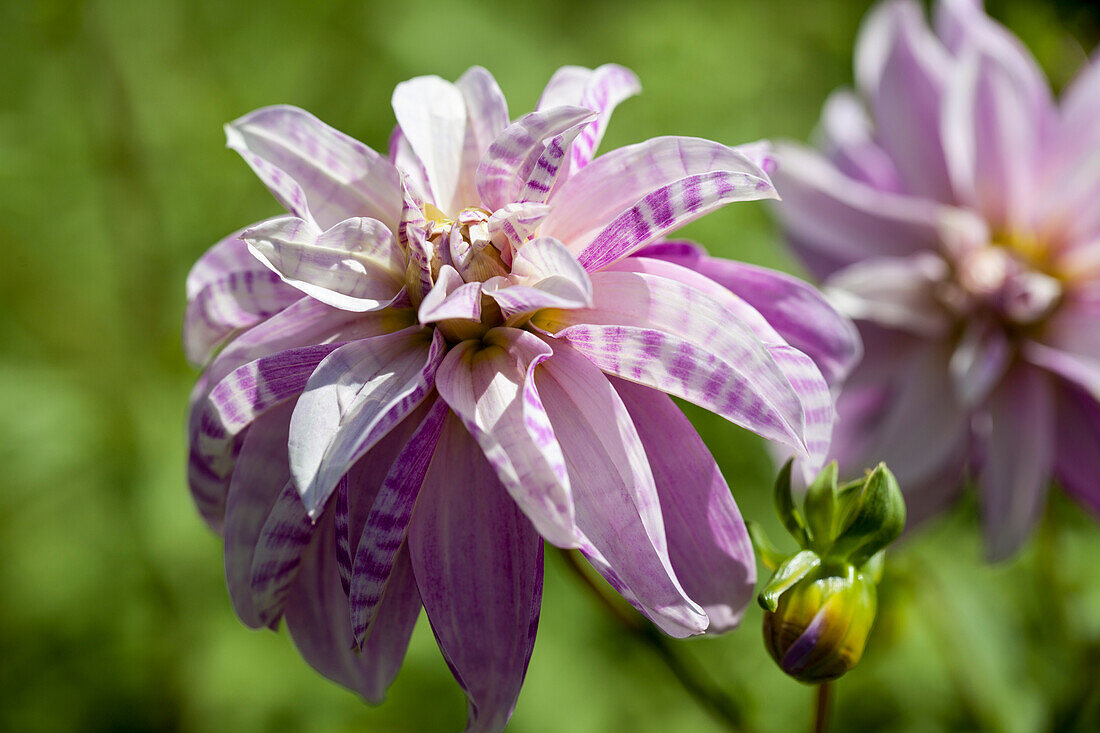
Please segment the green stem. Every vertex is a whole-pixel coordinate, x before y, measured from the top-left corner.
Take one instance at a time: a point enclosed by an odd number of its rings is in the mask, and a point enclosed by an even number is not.
[[[666,636],[619,598],[610,593],[594,579],[578,559],[575,553],[567,550],[558,550],[561,556],[571,571],[610,614],[622,629],[651,648],[669,670],[681,686],[703,709],[728,730],[737,733],[748,733],[749,729],[745,721],[745,716],[739,704],[722,690],[694,661],[680,654]]]
[[[831,697],[831,692],[832,686],[830,682],[825,682],[817,685],[815,693],[815,711],[814,718],[813,733],[826,733],[828,726],[828,720]]]

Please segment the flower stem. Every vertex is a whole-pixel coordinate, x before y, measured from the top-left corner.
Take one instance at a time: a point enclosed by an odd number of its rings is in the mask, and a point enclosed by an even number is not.
[[[831,693],[832,686],[830,682],[824,682],[817,685],[815,693],[815,713],[814,718],[813,733],[826,733],[828,726],[828,721]]]
[[[622,600],[597,583],[572,551],[558,549],[559,553],[571,571],[610,614],[622,629],[652,649],[688,694],[718,722],[734,733],[745,733],[749,731],[741,705],[719,687],[694,660],[680,654],[666,636]]]

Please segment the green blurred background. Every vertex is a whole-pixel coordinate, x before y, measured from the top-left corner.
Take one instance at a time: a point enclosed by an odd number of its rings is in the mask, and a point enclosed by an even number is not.
[[[192,509],[184,478],[184,410],[193,374],[178,346],[186,272],[203,250],[226,233],[277,211],[277,205],[237,156],[225,149],[221,124],[264,104],[294,103],[381,150],[394,123],[388,100],[396,82],[427,72],[454,79],[472,63],[496,74],[515,115],[531,109],[543,85],[558,65],[620,62],[638,71],[645,93],[617,110],[603,149],[665,134],[697,135],[735,144],[763,137],[806,139],[828,90],[851,81],[851,45],[867,3],[807,0],[743,3],[641,1],[619,5],[578,2],[543,3],[202,1],[66,2],[0,1],[0,466],[0,731],[458,731],[465,706],[423,620],[387,704],[374,710],[309,670],[284,634],[248,631],[234,617],[223,583],[221,545]],[[1013,564],[983,566],[972,500],[925,528],[894,553],[882,593],[883,609],[866,658],[839,686],[834,730],[1100,730],[1100,532],[1077,507],[1057,496],[1039,533]],[[550,555],[539,638],[511,731],[718,731],[645,647],[620,632]],[[810,718],[811,690],[781,676],[759,642],[759,610],[752,608],[742,629],[719,639],[680,643],[720,683],[747,696],[751,721],[762,731],[804,730]],[[1100,39],[1100,12],[1088,2],[1044,4],[992,1],[990,10],[1026,40],[1059,88]],[[723,467],[745,514],[776,530],[769,503],[770,461],[758,441],[697,410],[688,410]],[[763,206],[743,203],[706,218],[687,232],[721,255],[791,269]]]

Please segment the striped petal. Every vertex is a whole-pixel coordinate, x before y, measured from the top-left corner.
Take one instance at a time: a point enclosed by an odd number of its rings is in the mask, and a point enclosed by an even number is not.
[[[355,691],[368,702],[379,705],[384,699],[385,693],[400,669],[421,607],[419,595],[407,551],[400,553],[380,609],[377,625],[361,648],[355,646],[348,618],[347,599],[341,586],[334,549],[335,534],[331,512],[319,524],[315,537],[303,559],[286,607],[286,623],[292,639],[304,658],[323,675]]]
[[[688,597],[672,568],[657,489],[643,446],[624,403],[606,377],[584,357],[563,342],[553,342],[554,354],[535,372],[535,381],[565,458],[576,509],[576,525],[584,537],[580,550],[609,583],[641,612],[671,636],[682,637],[702,633],[709,622],[701,607]]]
[[[510,124],[506,100],[495,79],[486,69],[474,65],[455,82],[455,86],[461,91],[465,101],[467,121],[461,169],[455,204],[456,208],[480,205],[480,200],[476,186],[476,167],[492,142]]]
[[[239,332],[249,328],[289,306],[301,297],[301,293],[285,284],[249,252],[247,246],[239,237],[243,230],[225,238],[205,253],[191,270],[187,282],[187,304],[184,318],[183,339],[185,356],[194,366],[203,366],[209,361],[217,347]]]
[[[709,619],[707,633],[721,633],[737,626],[752,596],[756,575],[754,555],[745,526],[729,488],[712,456],[680,409],[664,393],[614,378],[612,383],[627,409],[645,449],[657,489],[673,568],[689,597],[703,607]]]
[[[255,256],[288,284],[330,306],[353,311],[379,310],[395,302],[404,284],[405,261],[390,230],[378,220],[362,218],[346,219],[323,232],[309,222],[293,216],[269,221],[247,230],[241,235]]]
[[[497,474],[456,416],[447,419],[423,484],[408,536],[413,570],[431,626],[446,661],[468,697],[467,731],[502,731],[512,714],[533,648],[541,605],[543,556],[542,539],[499,482]]]
[[[568,342],[603,371],[687,399],[757,433],[808,455],[802,402],[771,353],[750,327],[710,295],[668,278],[633,272],[608,271],[592,274],[596,305],[592,308],[569,311],[545,311],[536,315],[533,324]]]
[[[1057,408],[1055,454],[1055,466],[1058,478],[1067,492],[1100,518],[1100,485],[1095,478],[1100,475],[1100,403],[1080,390],[1065,386],[1056,390]]]
[[[532,377],[534,369],[552,353],[545,343],[530,333],[510,328],[497,328],[488,332],[481,341],[466,341],[453,348],[443,362],[436,377],[436,385],[440,394],[461,419],[476,440],[504,486],[541,534],[560,547],[576,547],[577,541],[569,480],[561,450]]]
[[[289,212],[324,229],[351,217],[367,217],[379,220],[390,229],[395,228],[400,214],[400,186],[398,172],[390,162],[363,144],[331,128],[303,110],[288,106],[274,106],[255,111],[226,126],[227,145],[240,154]]]
[[[655,257],[693,270],[728,289],[755,309],[787,343],[811,357],[831,385],[841,383],[862,355],[862,344],[854,324],[835,309],[818,290],[802,280],[778,271],[720,258],[708,257],[701,248],[676,247],[674,243],[667,243],[660,249],[647,248],[637,254],[642,257]]]
[[[578,257],[585,269],[591,272],[649,243],[671,229],[681,226],[715,208],[734,200],[752,200],[776,197],[767,174],[741,152],[713,142],[692,138],[663,137],[619,149],[603,155],[564,183],[551,200],[553,209],[543,222],[540,231],[543,236],[553,236],[566,244]]]
[[[556,107],[548,110],[531,113],[522,117],[504,130],[492,144],[479,164],[477,171],[477,187],[483,202],[488,208],[495,210],[515,201],[551,141],[571,128],[592,119],[595,113],[589,110],[577,107]]]
[[[375,618],[407,532],[417,498],[449,410],[445,402],[437,399],[390,466],[373,501],[359,537],[353,561],[349,599],[353,633],[357,643],[361,644]]]
[[[292,585],[296,578],[304,554],[314,534],[314,525],[307,514],[293,482],[288,480],[277,496],[261,528],[252,559],[249,579],[252,605],[259,620],[266,625],[273,625],[283,613]]]
[[[497,301],[506,320],[510,323],[515,323],[543,308],[578,308],[592,305],[592,288],[590,279],[573,255],[557,240],[544,237],[532,241],[522,247],[513,262],[511,275],[522,284],[516,285],[506,280],[490,281],[485,284],[485,293]]]
[[[445,348],[442,335],[434,331],[430,337],[420,329],[416,328],[349,343],[335,350],[317,366],[297,403],[291,423],[289,444],[291,473],[311,517],[317,517],[341,476],[382,437],[405,417],[427,396]]]

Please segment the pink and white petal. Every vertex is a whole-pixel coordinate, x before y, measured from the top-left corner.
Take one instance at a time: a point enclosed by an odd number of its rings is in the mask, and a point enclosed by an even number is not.
[[[867,15],[860,30],[855,57],[857,82],[876,122],[876,138],[894,163],[906,190],[911,194],[944,202],[952,202],[952,191],[941,136],[940,119],[944,90],[953,69],[951,57],[927,27],[919,4],[911,0],[883,3]]]
[[[315,528],[302,503],[293,482],[289,479],[279,492],[262,526],[253,552],[249,581],[252,606],[257,619],[263,624],[274,626],[282,615],[305,553],[315,533]],[[336,553],[335,537],[333,537],[333,552]]]
[[[476,66],[469,68],[454,84],[462,93],[466,105],[467,121],[461,169],[454,208],[481,205],[476,186],[476,171],[478,164],[492,142],[509,124],[507,103],[495,79],[486,69]]]
[[[288,284],[331,306],[357,312],[382,309],[393,303],[404,286],[405,261],[390,229],[375,219],[353,218],[342,221],[323,232],[309,222],[295,217],[284,217],[269,221],[247,230],[241,235],[254,255]]]
[[[657,489],[673,568],[689,597],[703,607],[709,619],[708,633],[720,633],[736,627],[752,597],[756,574],[754,555],[745,526],[729,488],[712,456],[681,410],[663,393],[622,380],[612,378],[612,383],[627,409],[645,449]]]
[[[457,271],[449,265],[442,265],[435,283],[422,302],[418,311],[418,320],[424,324],[437,322],[449,319],[459,319],[477,321],[481,318],[481,296],[482,284],[478,282],[465,283]]]
[[[439,646],[458,683],[464,688],[468,702],[467,731],[502,731],[511,717],[533,648],[541,605],[543,557],[543,541],[497,478],[497,473],[455,416],[447,419],[422,487],[408,535],[409,550],[420,595]]]
[[[973,319],[967,324],[951,357],[949,367],[956,394],[963,406],[973,408],[984,402],[1008,368],[1014,351],[1006,334],[999,324],[979,319]]]
[[[543,536],[559,547],[576,547],[578,543],[570,485],[561,448],[548,419],[532,375],[537,365],[550,355],[551,349],[533,334],[510,328],[497,328],[488,332],[481,341],[466,341],[453,348],[442,363],[436,376],[436,388],[474,437],[505,488]]]
[[[1036,111],[1028,90],[1000,58],[969,47],[946,87],[941,132],[953,189],[960,202],[978,209],[996,229],[1013,230],[1030,227],[1035,215],[1035,192],[1044,118]]]
[[[554,73],[541,94],[535,109],[541,111],[563,106],[576,106],[579,102],[585,86],[594,72],[589,68],[577,66],[562,66]]]
[[[825,292],[831,303],[843,314],[855,320],[869,321],[888,328],[899,329],[918,335],[934,338],[945,335],[951,327],[951,319],[936,295],[937,286],[949,277],[949,268],[942,258],[928,251],[905,257],[876,257],[857,262],[833,274],[825,283]]]
[[[843,474],[855,476],[880,461],[885,461],[897,477],[907,500],[920,513],[920,505],[928,499],[919,492],[932,478],[945,475],[950,467],[961,466],[960,457],[969,445],[970,415],[955,397],[948,366],[951,351],[946,347],[931,346],[923,341],[906,344],[903,340],[884,364],[876,364],[874,359],[864,360],[870,370],[891,374],[887,382],[861,381],[863,364],[857,368],[837,405],[839,416],[833,439],[833,452],[840,462]],[[866,397],[872,398],[872,404],[866,404]]]
[[[583,252],[614,222],[622,216],[630,216],[635,207],[647,208],[645,199],[656,194],[653,205],[666,198],[677,201],[684,210],[698,210],[705,202],[683,197],[692,182],[696,184],[696,191],[703,180],[710,180],[709,193],[713,196],[730,196],[732,192],[719,193],[736,181],[751,189],[742,193],[748,198],[774,197],[767,174],[743,153],[715,142],[695,138],[677,137],[659,137],[638,144],[617,149],[599,157],[563,184],[550,201],[553,208],[540,227],[541,235],[555,237],[564,243],[576,254]],[[684,212],[669,211],[667,217],[653,211],[656,218],[670,223]],[[634,239],[639,247],[647,244],[638,235]]]
[[[1100,276],[1092,284],[1074,288],[1065,294],[1063,301],[1044,328],[1039,340],[1043,343],[1057,349],[1100,361],[1100,330],[1095,325],[1100,322]]]
[[[431,189],[432,203],[445,212],[453,214],[455,197],[461,173],[467,126],[466,98],[457,86],[436,76],[422,76],[398,84],[393,94],[392,104],[398,124],[416,156],[424,166]]]
[[[572,150],[574,141],[584,128],[595,123],[588,118],[584,118],[546,142],[545,148],[535,160],[529,171],[525,174],[523,185],[516,197],[519,202],[529,202],[544,203],[552,196],[552,192],[562,183],[562,170],[568,163],[567,156]]]
[[[257,324],[291,305],[302,297],[302,293],[284,283],[280,277],[249,254],[252,266],[224,273],[219,277],[207,281],[188,301],[184,317],[183,338],[184,352],[189,362],[196,366],[205,365],[212,357],[217,348],[238,333]]]
[[[1068,386],[1062,386],[1056,389],[1057,429],[1055,464],[1056,474],[1065,491],[1100,518],[1100,482],[1096,481],[1100,473],[1100,403],[1086,393]]]
[[[1100,400],[1100,359],[1093,358],[1054,348],[1040,343],[1026,342],[1021,349],[1021,354],[1025,360],[1062,378],[1082,389],[1096,400]]]
[[[513,259],[511,274],[525,284],[538,285],[551,280],[562,280],[561,288],[554,288],[589,305],[591,305],[592,289],[591,281],[587,273],[574,256],[561,242],[551,237],[540,237],[523,245]]]
[[[641,86],[637,76],[627,68],[614,64],[605,64],[595,69],[586,81],[577,105],[598,112],[598,117],[590,123],[573,143],[571,155],[571,171],[575,173],[584,167],[592,160],[604,134],[612,113],[620,103],[641,92]]]
[[[987,553],[992,561],[1003,560],[1014,554],[1030,533],[1043,510],[1051,478],[1055,451],[1054,397],[1049,377],[1033,367],[1022,366],[1012,370],[991,397],[989,408],[991,423],[980,482],[982,514],[986,532]]]
[[[818,365],[829,384],[834,385],[843,381],[862,355],[862,346],[857,329],[851,321],[836,310],[818,290],[804,281],[781,272],[730,260],[710,257],[700,248],[665,246],[664,250],[648,248],[638,254],[648,257],[654,257],[692,270],[726,288],[756,310],[787,343],[809,356]]]
[[[642,273],[609,271],[592,274],[595,307],[570,311],[545,311],[537,315],[533,324],[569,344],[605,372],[673,394],[712,411],[771,440],[787,445],[802,453],[807,452],[804,409],[800,398],[771,352],[750,327],[709,294],[670,279]]]
[[[396,126],[392,132],[388,143],[390,160],[400,171],[403,191],[411,191],[419,202],[431,198],[433,194],[424,165],[413,151],[409,142],[401,130],[400,126]]]
[[[645,450],[623,402],[603,373],[565,343],[553,342],[554,355],[542,363],[534,378],[564,454],[575,504],[577,526],[583,535],[582,552],[611,585],[665,632],[678,638],[704,632],[709,621],[701,607],[689,598],[677,578],[670,559],[660,501]]]
[[[226,581],[235,612],[242,622],[253,629],[268,625],[270,619],[256,613],[252,602],[251,573],[253,559],[263,526],[283,488],[290,480],[286,443],[293,404],[288,402],[268,412],[255,421],[246,435],[233,472],[226,500],[224,533],[224,549]]]
[[[388,468],[373,500],[359,536],[352,569],[349,599],[353,633],[357,644],[361,644],[375,619],[400,550],[404,544],[414,507],[449,411],[445,401],[437,398]]]
[[[402,550],[391,577],[375,629],[361,649],[355,645],[348,619],[347,599],[341,586],[335,554],[335,534],[331,512],[322,521],[305,557],[286,607],[286,622],[293,641],[304,658],[323,675],[355,691],[373,705],[384,701],[386,690],[399,671],[421,608],[419,597],[407,550]]]
[[[400,214],[400,185],[398,172],[389,161],[365,145],[335,130],[303,110],[288,106],[273,106],[254,111],[226,126],[227,145],[240,154],[286,208],[296,216],[314,222],[323,229],[352,217],[370,217],[380,221],[391,229],[395,228]]]
[[[542,221],[551,209],[547,204],[534,202],[509,204],[493,213],[488,223],[488,227],[491,238],[501,251],[506,262],[510,262],[514,251],[535,237],[537,231]]]
[[[1040,66],[1019,38],[984,12],[980,0],[937,0],[934,21],[936,32],[950,51],[958,57],[964,56],[971,48],[996,58],[1029,100],[1030,116],[1036,120],[1036,126],[1041,138],[1047,138],[1055,123],[1056,113],[1049,84]]]
[[[843,267],[872,256],[902,256],[925,250],[935,250],[940,242],[938,227],[944,208],[930,201],[878,190],[846,176],[817,152],[800,146],[778,145],[776,153],[780,162],[773,179],[782,201],[773,208],[792,246],[814,274],[823,279]]]
[[[516,201],[525,184],[550,141],[570,129],[594,118],[595,113],[590,110],[572,106],[563,106],[527,114],[507,127],[492,143],[478,166],[476,176],[478,190],[485,207],[495,210]]]
[[[297,403],[291,422],[289,444],[291,473],[311,517],[318,516],[340,477],[379,440],[419,405],[429,393],[446,347],[442,335],[435,330],[430,335],[418,326],[399,332],[349,343],[334,351],[317,366]]]
[[[904,187],[895,164],[874,138],[874,128],[862,102],[850,89],[839,89],[830,94],[823,107],[818,134],[821,149],[840,172],[877,190],[900,194]]]
[[[187,301],[191,301],[209,284],[223,280],[227,275],[241,271],[257,270],[257,261],[249,251],[245,242],[240,239],[240,234],[251,227],[246,227],[223,238],[203,253],[192,267],[187,276],[185,289]],[[263,224],[265,220],[252,225]]]

